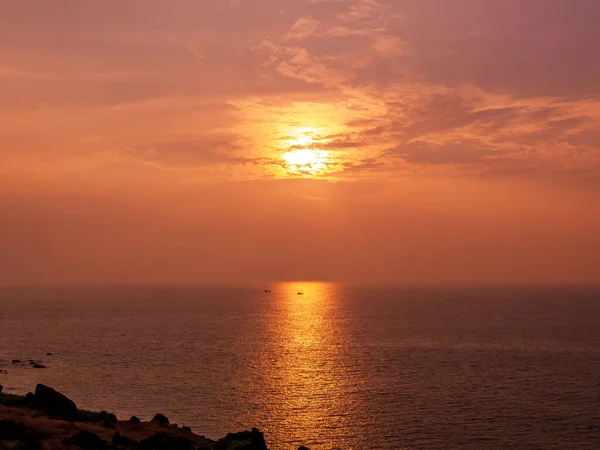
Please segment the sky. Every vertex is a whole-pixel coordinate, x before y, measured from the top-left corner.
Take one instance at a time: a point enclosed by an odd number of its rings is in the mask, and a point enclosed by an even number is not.
[[[360,283],[600,283],[600,57],[600,3],[596,0],[100,0],[0,0],[0,285],[254,283],[281,280],[318,280]]]

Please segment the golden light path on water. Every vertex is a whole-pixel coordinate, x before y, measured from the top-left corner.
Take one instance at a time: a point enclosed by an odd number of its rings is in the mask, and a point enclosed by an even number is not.
[[[332,283],[313,282],[309,283],[280,283],[273,290],[277,305],[279,322],[274,326],[275,337],[272,349],[276,356],[268,381],[270,390],[277,399],[285,399],[284,403],[268,405],[275,410],[270,414],[278,419],[278,434],[283,430],[290,430],[290,436],[314,433],[311,439],[322,439],[333,438],[335,428],[350,427],[348,421],[353,412],[361,409],[355,393],[361,381],[351,374],[344,354],[351,338],[346,335],[346,328],[339,323],[341,319],[339,286]]]

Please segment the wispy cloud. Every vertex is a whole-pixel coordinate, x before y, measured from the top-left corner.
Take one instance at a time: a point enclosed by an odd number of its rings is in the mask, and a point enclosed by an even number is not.
[[[251,7],[245,2],[229,2],[226,9],[205,5],[189,6],[191,17],[213,17],[210,36],[182,15],[169,19],[180,25],[171,33],[142,24],[138,28],[108,27],[88,16],[90,27],[51,33],[44,29],[20,30],[50,38],[57,54],[47,52],[47,46],[24,40],[23,49],[0,47],[7,60],[0,68],[0,77],[4,79],[1,132],[5,142],[21,142],[24,148],[11,154],[11,158],[44,156],[43,142],[53,142],[47,148],[66,157],[96,151],[129,149],[127,156],[165,169],[212,166],[215,172],[239,173],[228,170],[237,164],[245,175],[274,177],[284,151],[305,148],[330,151],[330,168],[337,173],[444,170],[498,174],[561,171],[573,175],[579,170],[588,172],[598,167],[600,100],[592,95],[585,100],[557,95],[521,95],[517,90],[489,83],[487,68],[512,55],[504,55],[505,45],[487,15],[463,25],[444,4],[440,6],[457,31],[435,29],[436,20],[419,5],[399,5],[393,1],[359,0],[298,1],[295,8],[264,0],[264,5],[279,5],[256,27],[245,21]],[[291,129],[309,126],[321,135],[309,145],[282,146],[281,140]],[[512,82],[511,73],[527,63],[507,67],[503,78]],[[143,14],[161,23],[164,17],[147,10]],[[564,42],[573,43],[578,36],[565,35]],[[550,72],[543,82],[559,79]],[[523,45],[538,48],[524,37]],[[24,139],[28,129],[37,130]]]

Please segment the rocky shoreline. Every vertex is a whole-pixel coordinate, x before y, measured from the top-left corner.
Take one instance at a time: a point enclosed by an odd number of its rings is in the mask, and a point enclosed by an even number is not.
[[[0,385],[0,449],[31,450],[46,450],[65,449],[102,450],[116,449],[121,450],[269,450],[263,435],[258,429],[227,434],[224,438],[215,441],[201,435],[195,434],[189,427],[172,424],[165,415],[157,413],[151,421],[144,422],[134,416],[127,420],[120,420],[113,414],[105,411],[91,412],[79,409],[72,400],[48,386],[37,384],[35,392],[22,396],[3,393]],[[305,446],[298,450],[308,450]]]

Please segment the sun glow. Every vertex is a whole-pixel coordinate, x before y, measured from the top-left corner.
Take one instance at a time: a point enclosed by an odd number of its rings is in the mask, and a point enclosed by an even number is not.
[[[313,165],[319,163],[319,152],[312,150],[294,150],[284,154],[283,157],[288,164],[296,166]]]
[[[313,128],[301,128],[295,130],[285,141],[285,147],[287,151],[283,153],[282,157],[286,164],[286,169],[292,173],[313,176],[317,175],[326,171],[330,158],[329,151],[317,149],[320,142],[319,131]]]
[[[319,137],[319,130],[312,128],[304,127],[306,128],[299,128],[294,130],[291,135],[287,140],[287,146],[290,148],[300,148],[302,147],[307,148],[314,144]]]

